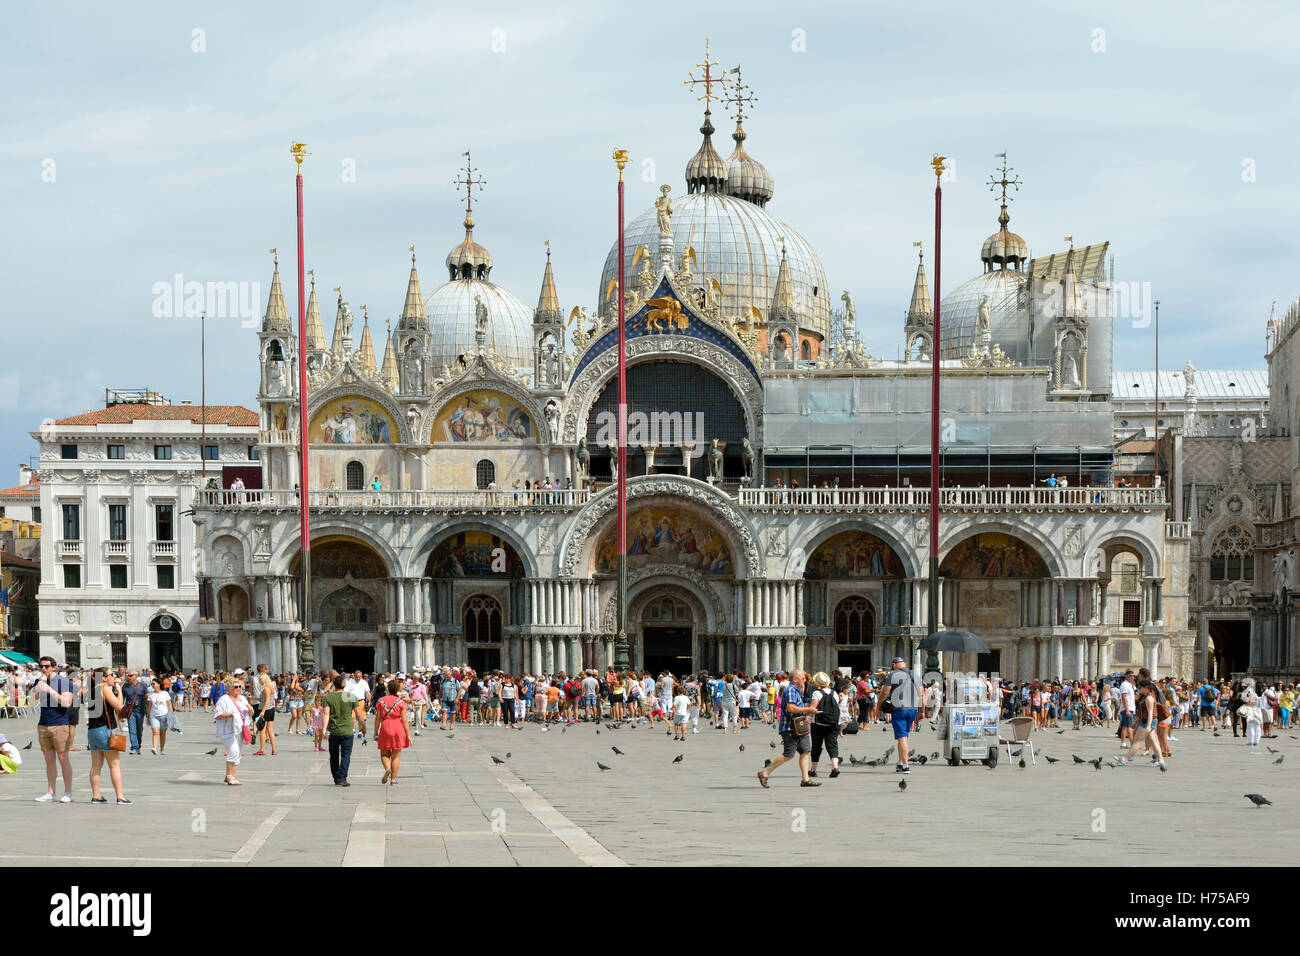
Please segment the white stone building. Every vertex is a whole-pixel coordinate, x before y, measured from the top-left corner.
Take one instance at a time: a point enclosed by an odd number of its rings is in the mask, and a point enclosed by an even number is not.
[[[161,405],[159,397],[109,392],[105,408],[48,422],[32,435],[40,444],[40,507],[44,521],[41,548],[42,577],[39,594],[40,650],[60,660],[90,666],[113,663],[159,670],[195,666],[200,660],[194,523],[188,512],[204,473],[219,480],[224,472],[256,476],[257,413],[239,406]]]

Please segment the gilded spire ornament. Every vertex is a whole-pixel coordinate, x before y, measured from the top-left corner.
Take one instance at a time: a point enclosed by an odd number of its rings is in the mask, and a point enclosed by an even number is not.
[[[481,178],[476,178],[478,170],[472,167],[470,150],[468,150],[463,154],[466,159],[466,166],[463,172],[463,178],[459,174],[454,183],[457,187],[458,193],[460,187],[464,186],[466,194],[465,200],[466,204],[466,221],[472,221],[473,188],[477,185],[481,193],[486,181]]]

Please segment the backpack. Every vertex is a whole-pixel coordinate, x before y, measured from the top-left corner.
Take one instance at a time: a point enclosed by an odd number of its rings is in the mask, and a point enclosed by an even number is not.
[[[827,688],[821,691],[822,695],[815,716],[815,722],[818,726],[827,727],[838,727],[840,714],[840,709],[830,688]]]

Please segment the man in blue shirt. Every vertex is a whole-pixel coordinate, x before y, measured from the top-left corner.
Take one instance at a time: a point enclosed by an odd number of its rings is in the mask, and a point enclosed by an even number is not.
[[[1215,714],[1215,703],[1218,693],[1211,682],[1207,681],[1199,688],[1200,722],[1201,730],[1204,731],[1208,725],[1212,730],[1217,730],[1217,722]]]
[[[808,787],[820,786],[820,782],[809,778],[811,742],[811,731],[799,735],[794,732],[791,717],[800,714],[812,715],[817,711],[817,705],[806,702],[805,694],[807,677],[803,671],[795,669],[790,676],[790,682],[780,695],[781,707],[781,720],[778,728],[783,744],[783,753],[772,761],[766,772],[760,770],[757,775],[761,786],[767,790],[769,786],[768,778],[780,765],[797,756],[802,779],[801,786]]]
[[[53,657],[43,656],[39,659],[41,678],[32,689],[40,708],[37,733],[46,766],[47,792],[35,798],[36,802],[53,802],[59,767],[62,768],[65,790],[58,802],[71,804],[72,770],[69,754],[70,728],[69,712],[74,700],[74,686],[67,677],[57,672]]]
[[[130,740],[130,754],[139,756],[150,683],[140,680],[137,672],[133,669],[128,669],[125,680],[121,688],[124,710],[130,708],[126,719]]]

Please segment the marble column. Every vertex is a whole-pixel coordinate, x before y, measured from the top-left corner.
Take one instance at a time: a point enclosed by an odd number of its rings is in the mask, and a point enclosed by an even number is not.
[[[745,658],[745,672],[751,677],[758,672],[758,660],[759,662],[757,643],[754,639],[748,637],[744,637]]]
[[[1110,670],[1109,654],[1110,648],[1110,644],[1108,639],[1100,639],[1098,645],[1098,656],[1099,664],[1098,669],[1099,675],[1106,675]]]
[[[532,662],[531,669],[535,677],[544,671],[544,666],[545,662],[542,647],[542,642],[540,637],[536,635],[530,636],[531,658]]]
[[[396,671],[399,673],[408,673],[408,637],[404,634],[400,634],[396,637],[397,647],[397,658]]]
[[[216,671],[216,641],[204,639],[203,644],[203,668],[206,673],[211,674]]]
[[[1051,639],[1051,652],[1052,662],[1051,675],[1062,679],[1066,676],[1063,672],[1064,668],[1063,643],[1063,639],[1059,636],[1053,636]]]

